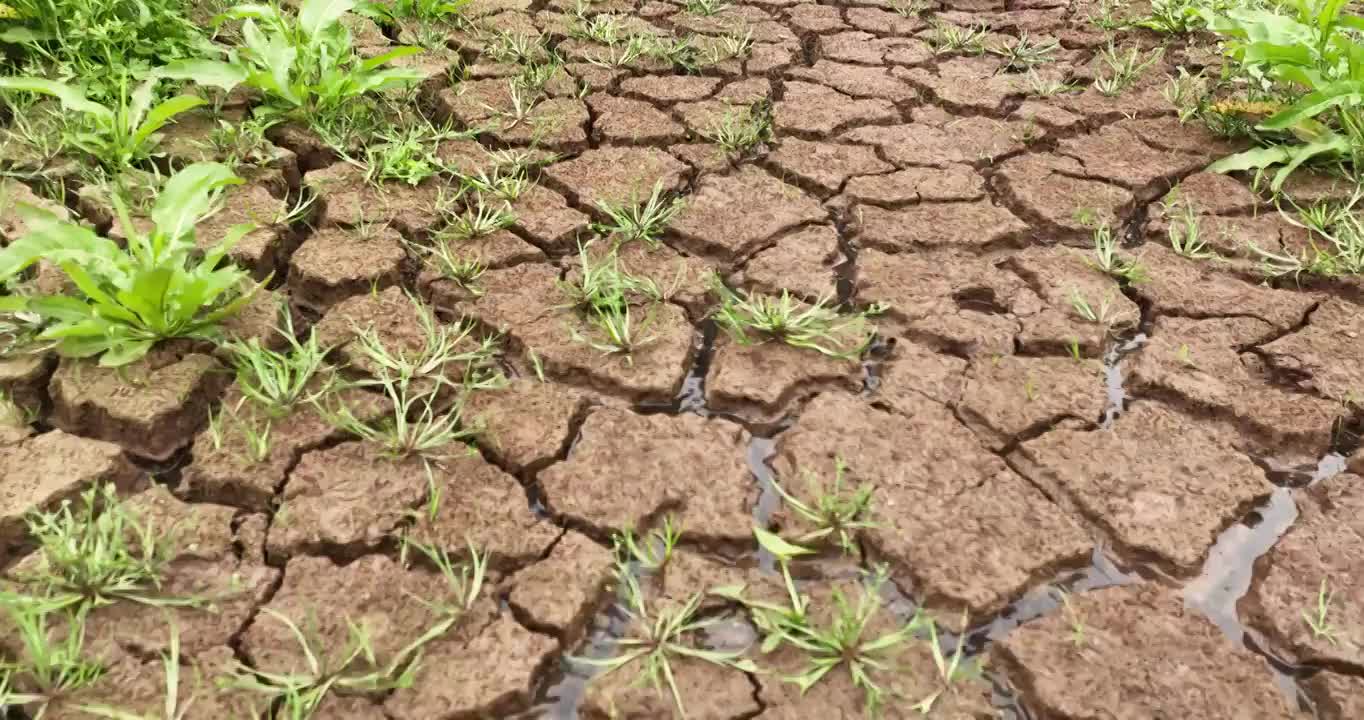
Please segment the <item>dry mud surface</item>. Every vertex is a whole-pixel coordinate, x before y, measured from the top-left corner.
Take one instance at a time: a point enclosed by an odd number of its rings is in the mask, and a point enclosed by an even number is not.
[[[190,592],[235,587],[215,611],[176,609],[184,664],[208,678],[234,660],[278,673],[305,661],[279,617],[316,617],[321,638],[344,646],[347,618],[366,619],[379,664],[434,623],[431,609],[411,599],[438,592],[439,576],[398,556],[402,532],[457,554],[470,542],[490,553],[488,587],[455,629],[429,644],[410,687],[377,694],[331,694],[313,717],[412,720],[488,717],[674,717],[671,701],[616,674],[587,685],[565,657],[598,652],[621,622],[613,604],[611,533],[673,516],[685,531],[682,546],[648,591],[665,600],[736,581],[760,587],[775,577],[751,538],[754,523],[795,531],[799,524],[771,492],[774,477],[792,489],[846,461],[850,481],[873,488],[875,525],[857,532],[857,563],[886,565],[902,618],[920,608],[985,671],[951,687],[929,716],[949,718],[1364,718],[1364,488],[1364,454],[1349,458],[1364,367],[1360,282],[1263,284],[1248,261],[1195,262],[1168,251],[1164,197],[1177,185],[1215,248],[1232,256],[1249,240],[1297,248],[1304,241],[1245,180],[1201,171],[1235,146],[1177,118],[1159,94],[1167,73],[1211,61],[1181,38],[1123,95],[1106,98],[1089,85],[1105,40],[1084,0],[955,0],[904,15],[882,1],[744,0],[706,17],[662,1],[593,3],[659,33],[753,34],[752,52],[687,75],[645,60],[617,69],[587,62],[603,48],[567,34],[568,3],[474,0],[471,11],[484,28],[545,33],[567,59],[565,84],[537,109],[537,131],[512,126],[441,149],[470,172],[491,161],[483,149],[530,148],[546,156],[510,227],[477,241],[489,267],[477,296],[417,268],[402,244],[437,230],[434,183],[376,189],[297,133],[276,132],[285,168],[230,195],[226,222],[273,213],[285,195],[317,197],[312,226],[266,226],[233,252],[315,325],[336,356],[351,359],[357,322],[399,339],[415,336],[404,290],[427,297],[447,323],[464,316],[503,336],[507,387],[473,394],[467,406],[486,425],[472,453],[454,453],[429,477],[419,462],[393,463],[305,409],[278,427],[269,457],[254,463],[206,438],[206,412],[240,397],[216,356],[169,346],[119,374],[55,358],[0,358],[0,385],[40,414],[0,445],[0,566],[14,570],[28,550],[22,518],[98,482],[114,482],[143,513],[191,528],[166,582]],[[600,201],[637,198],[657,183],[686,201],[657,250],[623,249],[627,266],[667,284],[682,267],[684,279],[657,319],[658,339],[624,365],[568,339],[555,283],[573,268]],[[713,269],[738,287],[885,307],[878,346],[860,364],[774,344],[737,346],[713,328],[703,275]],[[862,693],[838,673],[803,694],[781,678],[801,667],[787,650],[762,657],[763,674],[687,660],[673,665],[693,719],[861,717]],[[89,643],[107,650],[111,671],[85,694],[149,711],[159,708],[164,619],[143,607],[117,602],[93,615]],[[425,91],[434,116],[476,126],[504,99],[506,67],[479,55],[486,42],[452,28],[450,42],[472,68],[462,84],[435,75]],[[934,52],[935,22],[988,27],[986,45],[1053,38],[1061,48],[1038,72],[1075,90],[1041,98],[996,55]],[[774,137],[745,155],[727,155],[704,136],[713,121],[759,100],[771,107]],[[1147,282],[1123,286],[1087,262],[1092,223],[1109,223],[1150,272]],[[938,681],[927,643],[915,640],[900,672],[906,696],[923,697]],[[190,718],[243,718],[250,698],[224,690],[197,704]],[[1112,301],[1109,328],[1078,317],[1071,292]],[[841,574],[816,563],[803,570],[803,587],[819,598]],[[1289,188],[1309,199],[1349,193],[1303,174]],[[1332,596],[1325,635],[1307,623],[1325,582]],[[271,319],[246,313],[237,330],[263,335]],[[918,717],[911,702],[891,699],[885,717]],[[1127,31],[1121,42],[1151,48],[1163,38]]]

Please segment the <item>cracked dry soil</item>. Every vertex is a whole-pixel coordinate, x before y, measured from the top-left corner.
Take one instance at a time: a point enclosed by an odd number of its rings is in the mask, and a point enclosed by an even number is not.
[[[619,68],[592,64],[607,48],[570,35],[567,0],[474,0],[449,45],[469,66],[460,83],[434,71],[421,92],[434,119],[480,127],[506,99],[507,65],[482,56],[493,31],[543,33],[567,62],[529,124],[441,144],[440,156],[470,174],[494,162],[484,150],[531,148],[536,185],[513,202],[514,223],[474,242],[489,267],[477,295],[417,267],[402,246],[439,230],[436,182],[377,189],[299,132],[275,131],[276,162],[229,196],[223,224],[276,215],[285,198],[316,197],[309,224],[263,226],[234,250],[234,260],[277,280],[269,300],[288,300],[341,359],[353,360],[357,322],[403,343],[418,338],[403,291],[429,299],[447,324],[463,316],[502,334],[507,387],[474,393],[467,406],[485,424],[472,452],[444,462],[430,479],[418,463],[392,463],[306,409],[279,426],[268,456],[254,463],[206,438],[206,413],[241,396],[215,356],[171,343],[120,375],[55,357],[0,358],[0,386],[40,415],[0,439],[0,566],[12,574],[30,551],[22,519],[97,482],[115,483],[138,511],[184,532],[165,583],[184,594],[235,590],[213,610],[175,609],[185,666],[210,679],[234,660],[267,672],[291,672],[304,661],[291,635],[265,611],[314,620],[323,645],[344,646],[348,619],[366,622],[380,664],[432,624],[432,609],[411,599],[439,593],[439,575],[399,559],[400,532],[457,554],[470,542],[491,555],[487,589],[457,627],[428,645],[411,687],[378,694],[330,694],[315,719],[674,717],[672,702],[617,675],[587,684],[565,657],[602,651],[620,628],[610,534],[673,516],[686,532],[680,549],[646,591],[658,602],[680,602],[693,591],[740,581],[770,589],[775,575],[751,539],[754,520],[795,532],[800,519],[778,507],[769,484],[832,478],[835,457],[873,491],[875,525],[858,531],[853,561],[799,564],[802,587],[819,599],[856,564],[886,564],[902,614],[923,609],[985,672],[951,687],[929,716],[948,718],[1364,718],[1364,489],[1364,453],[1350,457],[1364,370],[1364,289],[1358,280],[1265,285],[1241,251],[1246,240],[1293,249],[1307,240],[1244,180],[1201,171],[1235,145],[1178,119],[1159,93],[1168,73],[1213,62],[1204,39],[1119,32],[1123,45],[1169,43],[1161,61],[1118,98],[1090,87],[1106,36],[1089,20],[1097,5],[1084,0],[948,0],[908,14],[881,0],[740,0],[707,17],[662,0],[602,0],[588,12],[622,14],[636,33],[752,36],[752,50],[689,75],[645,58]],[[623,365],[569,340],[556,292],[603,200],[625,201],[657,183],[686,202],[655,250],[627,247],[621,257],[633,271],[679,285],[654,326],[659,338]],[[775,344],[739,346],[714,331],[704,276],[713,269],[737,287],[886,307],[875,352],[859,364]],[[862,692],[837,673],[802,694],[780,678],[801,668],[789,649],[761,656],[762,675],[688,660],[673,668],[693,719],[859,718]],[[86,642],[104,655],[109,674],[46,717],[80,717],[78,702],[111,699],[141,711],[160,707],[164,617],[124,600],[93,613]],[[1041,98],[996,55],[934,51],[935,24],[986,27],[986,46],[1028,37],[1060,41],[1055,60],[1038,70],[1075,90]],[[715,120],[759,102],[770,106],[774,137],[744,155],[727,155],[706,138]],[[1175,186],[1227,263],[1193,262],[1166,249],[1172,210],[1161,202]],[[1086,262],[1093,223],[1109,223],[1152,277],[1122,285]],[[907,695],[921,697],[938,682],[927,644],[916,640],[897,673]],[[237,689],[201,697],[189,718],[245,718],[252,698]],[[1112,300],[1109,327],[1083,320],[1071,306],[1072,293]],[[1328,637],[1304,621],[1325,581],[1334,593]],[[1340,197],[1350,191],[1300,173],[1289,187],[1302,198]],[[267,307],[234,320],[234,333],[272,340]],[[707,609],[752,636],[736,608],[708,598]],[[186,122],[171,131],[172,148],[209,128]],[[910,701],[890,700],[885,717],[918,717]]]

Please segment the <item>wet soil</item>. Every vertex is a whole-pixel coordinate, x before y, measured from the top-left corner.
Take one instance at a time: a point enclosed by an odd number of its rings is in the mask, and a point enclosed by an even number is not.
[[[212,346],[167,345],[121,372],[47,354],[0,357],[0,390],[28,413],[0,428],[0,570],[13,577],[35,560],[24,519],[100,482],[114,483],[138,512],[178,531],[162,592],[214,597],[212,606],[173,609],[185,671],[201,679],[190,718],[246,718],[261,695],[213,684],[233,668],[299,673],[308,661],[285,617],[335,653],[363,626],[374,651],[334,670],[360,674],[382,666],[444,617],[436,608],[459,600],[416,542],[457,562],[486,552],[487,578],[479,598],[425,646],[404,688],[329,695],[313,718],[680,718],[670,694],[574,659],[613,657],[642,626],[625,609],[612,535],[675,523],[684,537],[664,568],[635,568],[649,602],[668,608],[725,584],[777,603],[786,597],[773,557],[753,542],[755,524],[795,541],[816,528],[789,503],[869,487],[871,516],[850,531],[846,557],[826,538],[818,558],[797,564],[796,582],[825,621],[837,588],[856,598],[858,572],[885,568],[887,606],[870,627],[881,634],[922,611],[948,657],[955,648],[984,669],[944,685],[924,632],[905,644],[885,717],[923,717],[915,705],[941,688],[929,718],[1356,718],[1364,716],[1364,504],[1358,436],[1364,331],[1359,282],[1263,282],[1247,244],[1297,251],[1310,242],[1247,177],[1205,173],[1207,163],[1242,146],[1178,118],[1160,92],[1177,65],[1215,62],[1207,38],[1116,32],[1117,47],[1166,45],[1164,58],[1115,98],[1092,87],[1108,37],[1092,23],[1099,2],[961,0],[917,8],[878,1],[743,0],[705,16],[672,2],[599,1],[586,14],[618,16],[622,28],[717,47],[751,32],[751,50],[692,71],[646,56],[612,67],[610,47],[583,38],[569,1],[473,0],[462,24],[442,28],[451,48],[426,59],[420,105],[434,120],[482,134],[442,142],[435,152],[459,175],[492,174],[521,152],[530,186],[509,203],[510,225],[457,246],[489,268],[472,284],[440,276],[413,251],[445,232],[455,176],[376,186],[301,125],[273,127],[271,157],[200,231],[210,241],[239,221],[258,224],[231,256],[271,286],[229,330],[277,344],[278,300],[315,332],[346,380],[375,375],[356,338],[365,331],[410,354],[427,340],[414,302],[427,303],[437,326],[469,328],[463,347],[496,335],[500,387],[438,394],[442,410],[460,403],[471,443],[441,447],[436,462],[397,457],[339,430],[309,403],[272,416],[250,404]],[[862,718],[866,694],[841,667],[804,692],[783,678],[808,667],[790,646],[763,654],[751,616],[732,601],[704,595],[698,647],[741,650],[766,673],[682,658],[671,669],[693,719]],[[683,203],[654,248],[637,241],[619,249],[622,265],[670,290],[650,311],[649,339],[628,355],[603,353],[576,339],[594,331],[562,294],[603,207],[645,201],[656,187]],[[874,308],[878,335],[862,358],[843,361],[776,340],[741,345],[715,326],[712,272],[734,288],[828,302],[844,314]],[[107,675],[47,715],[72,718],[83,701],[154,714],[161,705],[167,615],[121,599],[91,613],[87,645],[103,652]],[[1073,91],[1041,96],[997,55],[936,48],[942,23],[985,28],[985,45],[1054,38],[1061,43],[1035,80],[1073,83]],[[545,83],[545,96],[518,122],[507,87],[522,68],[495,55],[495,31],[543,35],[566,61]],[[1129,283],[1097,268],[1090,238],[1105,223],[1148,277]],[[5,180],[0,206],[12,198],[110,225],[95,196],[67,208],[28,184]],[[743,151],[721,149],[714,129],[748,112],[771,115],[771,133]],[[272,433],[270,449],[257,459],[240,431],[212,437],[208,414],[229,408]],[[1330,178],[1299,172],[1285,188],[1300,203],[1350,195]],[[1177,255],[1167,237],[1194,218],[1217,261]],[[201,117],[166,138],[176,163],[203,156]],[[392,414],[387,399],[355,388],[336,399],[367,420]],[[393,37],[365,20],[352,29],[373,56]],[[0,244],[23,235],[23,221],[0,211]],[[40,265],[30,283],[61,290],[62,276]],[[1081,316],[1075,297],[1105,308],[1101,321]],[[291,222],[286,212],[304,198],[314,204]],[[443,369],[440,381],[460,382],[464,366]]]

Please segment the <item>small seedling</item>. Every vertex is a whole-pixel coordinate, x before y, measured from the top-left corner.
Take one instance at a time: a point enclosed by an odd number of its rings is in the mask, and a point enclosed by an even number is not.
[[[1131,47],[1121,52],[1111,43],[1100,55],[1100,59],[1107,67],[1109,73],[1094,80],[1094,87],[1102,94],[1110,97],[1117,96],[1130,87],[1148,69],[1159,61],[1163,55],[1163,48],[1156,48],[1149,57],[1143,57],[1139,48]]]
[[[447,598],[432,602],[408,593],[413,599],[440,615],[453,619],[457,619],[472,609],[480,596],[486,579],[488,552],[480,553],[472,544],[468,546],[470,562],[456,564],[443,549],[412,540],[404,536],[402,552],[405,559],[410,549],[418,550],[435,568],[447,582]]]
[[[1025,87],[1028,93],[1041,97],[1051,97],[1077,91],[1075,83],[1062,81],[1051,76],[1044,76],[1039,74],[1034,70],[1029,69],[1025,77]]]
[[[629,305],[594,307],[583,317],[591,333],[584,333],[570,326],[569,333],[573,341],[585,344],[591,348],[606,355],[621,355],[627,365],[633,365],[633,353],[657,341],[658,335],[650,331],[656,319],[657,304],[651,304],[642,318],[638,320]]]
[[[932,22],[933,33],[929,39],[929,43],[938,54],[954,52],[965,52],[975,54],[979,54],[985,51],[984,40],[987,32],[985,26],[975,26],[963,27],[935,20]]]
[[[1085,624],[1083,618],[1071,602],[1070,594],[1064,590],[1057,589],[1056,592],[1063,606],[1063,616],[1071,631],[1071,643],[1078,648],[1083,646],[1087,643]]]
[[[923,715],[929,715],[937,701],[947,692],[954,690],[958,682],[978,675],[979,667],[975,661],[963,659],[966,644],[964,636],[958,638],[950,658],[943,652],[936,628],[936,623],[929,620],[924,623],[928,626],[930,647],[940,684],[939,688],[913,706]],[[966,629],[968,621],[967,613],[963,610],[961,626]]]
[[[447,204],[439,201],[437,206],[449,221],[448,225],[438,233],[438,237],[469,240],[485,237],[514,223],[517,218],[506,201],[489,203],[479,193],[472,204],[467,204],[462,212],[454,212],[439,206]]]
[[[1191,260],[1222,259],[1215,251],[1210,250],[1201,235],[1200,220],[1193,208],[1186,203],[1181,209],[1181,217],[1170,222],[1167,233],[1171,247],[1176,254]]]
[[[363,385],[388,385],[427,379],[439,385],[454,385],[462,380],[467,383],[485,379],[497,350],[497,338],[489,335],[477,340],[474,335],[477,326],[471,321],[463,321],[452,324],[441,323],[433,311],[412,297],[413,310],[421,331],[421,341],[415,349],[407,347],[391,347],[372,326],[356,329],[354,351],[363,366],[376,377],[371,381],[359,381]]]
[[[892,10],[902,17],[909,18],[916,18],[929,9],[929,3],[925,0],[890,0],[889,5]]]
[[[681,537],[681,529],[671,514],[665,516],[661,527],[654,528],[641,537],[637,537],[634,531],[628,527],[613,537],[613,544],[619,562],[632,564],[650,572],[655,572],[663,568],[671,557]]]
[[[1162,89],[1162,95],[1176,111],[1181,122],[1187,122],[1198,114],[1203,109],[1208,90],[1208,81],[1201,72],[1191,75],[1185,67],[1179,67],[1177,76],[1169,76],[1167,83]]]
[[[707,16],[712,16],[726,9],[729,5],[728,0],[686,0],[685,8],[687,12],[694,15]]]
[[[615,250],[593,255],[590,243],[579,246],[580,266],[575,278],[557,283],[568,301],[563,307],[574,308],[586,314],[599,309],[623,309],[634,303],[643,301],[654,302],[662,300],[669,295],[651,278],[633,275],[623,266]]]
[[[1090,322],[1105,326],[1112,324],[1114,294],[1111,290],[1105,294],[1101,301],[1096,305],[1091,304],[1087,297],[1076,288],[1072,287],[1070,291],[1069,298],[1072,307],[1080,317]]]
[[[630,573],[618,571],[617,578],[624,595],[625,605],[621,608],[630,617],[633,633],[614,642],[621,653],[609,658],[572,658],[576,661],[603,669],[600,678],[633,664],[638,664],[636,683],[641,686],[647,685],[660,693],[667,690],[681,718],[687,717],[686,708],[671,665],[674,659],[687,658],[748,672],[756,672],[757,668],[743,656],[746,650],[724,652],[702,649],[693,638],[716,622],[719,618],[703,619],[697,617],[703,594],[695,593],[683,605],[656,609],[650,608],[636,578]]]
[[[52,609],[37,603],[19,601],[3,603],[10,617],[16,639],[22,644],[21,660],[0,659],[0,708],[26,708],[34,718],[44,717],[50,702],[94,683],[105,671],[100,664],[82,656],[85,633],[85,613],[83,609],[69,610],[63,614],[64,622],[60,633],[56,633],[47,625]]]
[[[1314,640],[1324,639],[1334,646],[1338,644],[1337,630],[1328,620],[1331,609],[1334,593],[1328,590],[1328,580],[1324,578],[1321,582],[1314,611],[1303,610],[1302,617],[1312,631]]]
[[[1118,252],[1118,241],[1107,224],[1096,227],[1093,237],[1094,251],[1093,259],[1088,261],[1091,266],[1113,277],[1131,284],[1139,283],[1146,280],[1146,268],[1137,261],[1124,259]]]
[[[260,693],[271,703],[279,703],[285,716],[291,718],[308,718],[332,690],[356,693],[374,693],[410,687],[420,663],[422,647],[445,633],[457,621],[456,617],[443,617],[422,635],[401,649],[386,664],[378,665],[369,630],[366,626],[346,619],[350,639],[339,654],[327,654],[315,632],[306,632],[286,616],[270,608],[263,608],[262,613],[288,628],[301,649],[306,666],[302,672],[273,672],[241,665],[236,667],[229,681],[229,687]]]
[[[309,392],[309,386],[326,368],[326,356],[329,350],[321,345],[314,329],[310,329],[307,339],[300,343],[296,337],[291,312],[286,307],[282,312],[285,324],[277,333],[286,339],[290,347],[285,351],[277,351],[263,346],[258,338],[227,343],[223,346],[231,355],[238,387],[244,396],[258,404],[272,417],[285,417],[300,403],[313,400],[329,391],[333,383],[329,381]]]
[[[620,204],[599,200],[596,207],[610,219],[611,223],[595,224],[591,227],[594,231],[614,237],[619,243],[641,240],[654,249],[659,246],[659,238],[673,218],[682,210],[684,204],[680,198],[666,199],[662,181],[655,184],[648,200],[642,203]]]
[[[1038,42],[1034,41],[1025,30],[1012,44],[1001,44],[988,48],[988,52],[998,55],[1005,61],[1004,70],[1031,71],[1034,67],[1053,61],[1052,55],[1060,48],[1059,43],[1053,40]]]
[[[481,260],[464,256],[456,250],[457,239],[442,237],[436,237],[430,246],[413,243],[407,243],[410,250],[421,257],[425,265],[441,276],[452,281],[458,286],[475,296],[482,296],[483,290],[477,285],[479,278],[487,271],[487,266]]]
[[[510,166],[495,165],[491,171],[480,169],[477,175],[463,176],[462,180],[466,189],[480,195],[490,195],[507,203],[514,202],[534,184],[530,179],[524,166],[515,164]]]
[[[741,109],[727,112],[712,122],[709,128],[700,134],[717,145],[725,152],[742,154],[772,139],[772,120],[771,109],[767,101],[760,101]]]
[[[871,519],[873,487],[865,484],[845,491],[843,484],[848,468],[840,456],[834,462],[834,476],[832,487],[826,490],[812,473],[807,473],[808,496],[814,500],[807,502],[795,497],[773,479],[773,485],[785,503],[813,529],[794,538],[795,542],[804,545],[832,540],[847,555],[857,551],[856,536],[857,531],[878,527]]]
[[[439,128],[423,118],[405,124],[379,129],[370,144],[366,145],[365,160],[361,165],[366,169],[367,180],[377,185],[387,181],[395,181],[414,186],[442,171],[445,165],[436,154],[436,145],[442,141],[459,138],[468,138],[469,134],[456,131],[448,125]]]
[[[784,290],[778,298],[755,292],[742,294],[727,288],[717,274],[712,279],[712,290],[720,298],[720,307],[711,313],[716,322],[738,344],[752,344],[768,339],[774,339],[794,347],[810,349],[832,357],[850,359],[859,357],[869,346],[875,334],[875,329],[868,319],[878,308],[842,316],[829,305],[826,297],[809,304],[796,299]]]
[[[1028,402],[1032,402],[1036,400],[1038,396],[1038,388],[1035,380],[1030,376],[1024,379],[1023,387],[1025,398]]]
[[[1083,357],[1080,344],[1077,338],[1072,337],[1069,341],[1067,346],[1068,352],[1072,359],[1077,363],[1083,362]]]
[[[259,425],[250,419],[245,419],[240,415],[241,401],[234,407],[224,407],[216,412],[210,411],[207,431],[212,441],[214,450],[222,450],[228,430],[234,430],[242,437],[247,449],[246,459],[250,463],[260,463],[269,457],[271,446],[272,419],[268,417]]]
[[[141,518],[123,504],[112,484],[97,484],[81,493],[77,503],[67,500],[54,512],[33,511],[26,520],[29,532],[39,545],[37,566],[20,572],[24,584],[37,590],[43,605],[54,609],[98,607],[122,600],[157,606],[201,605],[205,599],[168,597],[161,594],[161,580],[167,566],[177,553],[178,537],[176,526],[163,528]]]

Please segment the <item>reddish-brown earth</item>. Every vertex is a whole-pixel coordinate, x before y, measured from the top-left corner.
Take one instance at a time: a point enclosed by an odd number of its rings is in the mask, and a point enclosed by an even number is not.
[[[609,67],[610,48],[579,36],[570,1],[474,0],[464,11],[473,24],[444,28],[453,52],[428,56],[422,106],[434,120],[485,130],[479,139],[444,140],[434,152],[460,174],[492,173],[508,159],[489,150],[525,150],[531,187],[510,203],[511,224],[459,246],[489,267],[470,289],[422,265],[413,248],[446,236],[452,176],[376,186],[299,124],[271,129],[271,154],[199,233],[213,241],[238,221],[259,224],[231,254],[273,289],[228,329],[278,345],[274,299],[288,302],[350,380],[378,372],[355,339],[363,330],[414,354],[426,341],[413,302],[427,303],[439,325],[498,335],[502,388],[440,393],[445,406],[461,402],[471,444],[442,447],[438,463],[393,456],[336,428],[310,403],[270,417],[243,401],[224,354],[207,345],[168,344],[120,372],[52,355],[0,357],[0,390],[25,413],[0,413],[0,570],[17,583],[36,560],[24,520],[98,483],[114,483],[135,512],[178,531],[161,592],[219,597],[213,606],[162,611],[124,598],[91,612],[86,644],[103,655],[108,674],[47,714],[79,718],[79,703],[115,703],[136,713],[160,711],[168,616],[179,630],[184,673],[203,679],[191,718],[246,718],[260,695],[211,683],[240,665],[272,673],[305,671],[306,656],[282,616],[337,653],[362,624],[375,652],[335,671],[380,668],[445,617],[435,607],[459,602],[432,562],[403,538],[464,561],[473,546],[489,563],[483,593],[427,644],[406,688],[330,695],[312,717],[382,719],[681,717],[668,693],[635,684],[638,664],[598,678],[570,658],[610,656],[612,637],[641,633],[647,620],[623,616],[611,536],[676,522],[684,540],[664,568],[641,573],[644,597],[664,609],[724,584],[782,602],[781,578],[751,538],[755,524],[794,539],[814,529],[771,486],[811,503],[845,465],[844,489],[871,488],[872,522],[851,532],[851,558],[830,547],[796,572],[820,622],[829,621],[835,587],[856,597],[856,570],[884,566],[894,602],[870,627],[886,633],[919,609],[986,671],[943,685],[926,631],[906,643],[884,718],[922,717],[914,705],[941,688],[930,718],[1364,718],[1364,452],[1356,451],[1364,377],[1364,321],[1359,280],[1262,282],[1246,244],[1298,250],[1310,239],[1244,177],[1204,173],[1208,162],[1240,146],[1178,119],[1161,94],[1167,72],[1209,61],[1208,39],[1119,32],[1119,46],[1170,42],[1164,58],[1117,98],[1091,88],[1107,38],[1091,21],[1099,2],[947,0],[916,10],[879,0],[745,0],[703,17],[674,2],[607,0],[584,12],[620,14],[622,32],[695,37],[700,49],[751,31],[752,51],[686,73],[656,58]],[[764,655],[742,607],[712,595],[703,607],[722,622],[695,642],[744,650],[764,673],[676,657],[671,668],[692,719],[862,718],[864,693],[841,667],[804,693],[787,680],[809,660],[789,646]],[[671,291],[652,311],[651,340],[627,357],[600,353],[572,337],[591,330],[562,294],[602,207],[646,200],[655,186],[684,202],[654,249],[636,241],[619,250],[623,265]],[[743,345],[714,326],[711,271],[734,287],[853,309],[879,307],[877,342],[861,359],[838,359],[771,340]],[[511,63],[490,57],[491,31],[539,33],[565,60],[526,119],[509,122]],[[1061,44],[1038,79],[1075,83],[1074,91],[1040,97],[994,53],[936,52],[937,22],[986,28],[985,45],[1054,38]],[[1149,277],[1122,283],[1095,267],[1090,237],[1106,223]],[[207,416],[227,406],[272,429],[270,451],[254,460],[242,435],[212,438]],[[720,148],[713,127],[744,112],[771,113],[771,134],[741,153]],[[1218,260],[1191,260],[1172,251],[1166,235],[1193,216]],[[198,160],[210,123],[196,116],[167,135],[169,155]],[[1286,187],[1303,204],[1350,193],[1301,171]],[[359,417],[385,417],[392,399],[354,389],[341,398]],[[9,179],[0,196],[76,213]],[[382,51],[388,36],[365,20],[353,29],[368,56]],[[23,236],[24,222],[0,211],[0,243]],[[104,230],[108,213],[89,192],[79,211]],[[1108,306],[1102,323],[1080,317],[1073,297]],[[61,290],[62,276],[40,264],[33,285]],[[456,49],[468,65],[462,83],[442,72]],[[1128,572],[1125,586],[1097,579],[1099,564]],[[289,224],[286,209],[305,197],[315,204]],[[458,384],[464,365],[436,373]],[[21,651],[7,636],[0,663]]]

